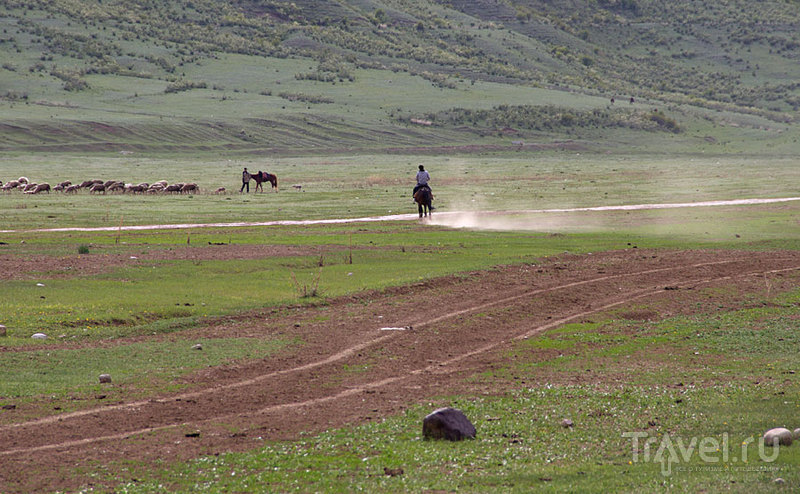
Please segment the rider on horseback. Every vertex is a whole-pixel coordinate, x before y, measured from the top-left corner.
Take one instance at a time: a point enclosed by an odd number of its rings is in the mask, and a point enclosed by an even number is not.
[[[417,183],[413,190],[412,196],[422,187],[426,187],[431,188],[428,184],[430,177],[429,173],[425,170],[423,165],[419,165],[419,170],[416,175],[416,179]]]
[[[419,170],[416,175],[416,179],[417,183],[412,192],[412,198],[420,188],[425,187],[430,190],[429,182],[431,177],[430,177],[429,173],[425,170],[423,165],[419,165]],[[431,192],[431,198],[432,196],[432,190]]]

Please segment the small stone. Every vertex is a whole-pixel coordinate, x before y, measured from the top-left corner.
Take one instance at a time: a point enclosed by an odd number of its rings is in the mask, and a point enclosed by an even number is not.
[[[789,429],[783,428],[773,428],[764,433],[763,438],[765,445],[772,446],[776,443],[780,445],[789,446],[793,443],[793,433]]]
[[[786,481],[782,478],[777,478],[772,481],[776,484],[785,484]]]
[[[194,350],[201,350],[203,349],[202,344],[196,344],[192,346],[193,351]]]
[[[800,428],[795,428],[793,432],[793,438],[796,439],[800,439]]]
[[[43,333],[36,333],[31,336],[34,339],[46,339],[47,337],[47,335]]]
[[[568,419],[563,419],[561,422],[561,426],[564,428],[570,428],[574,426],[574,424],[572,420]]]
[[[7,334],[7,330],[5,325],[0,324],[0,336],[6,336]]]
[[[402,467],[397,468],[389,469],[391,468],[384,467],[384,473],[389,476],[394,476],[403,475],[404,471]]]
[[[99,382],[102,383],[111,383],[112,381],[111,375],[109,374],[101,374],[99,377]]]

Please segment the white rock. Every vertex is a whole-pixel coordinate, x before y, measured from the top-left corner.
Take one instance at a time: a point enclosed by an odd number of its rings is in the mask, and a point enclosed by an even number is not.
[[[43,333],[36,333],[31,336],[31,337],[35,339],[46,339],[47,337],[47,335]]]
[[[102,383],[110,383],[112,382],[111,375],[109,374],[101,374],[99,377],[99,382]]]
[[[42,283],[37,283],[36,286],[39,287],[43,287],[46,286]]]
[[[778,444],[782,445],[787,446],[791,445],[793,441],[792,437],[792,433],[789,429],[783,428],[773,428],[764,433],[763,439],[766,446],[773,446],[777,438]]]

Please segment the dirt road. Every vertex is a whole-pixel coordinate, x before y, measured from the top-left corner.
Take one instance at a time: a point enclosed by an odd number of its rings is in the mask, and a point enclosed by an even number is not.
[[[609,311],[648,304],[659,309],[651,317],[660,318],[692,310],[693,301],[709,299],[701,287],[734,287],[720,292],[733,299],[764,290],[766,278],[772,291],[796,287],[800,272],[799,252],[653,251],[631,250],[555,258],[538,265],[528,264],[432,280],[423,283],[336,299],[318,307],[267,310],[214,320],[210,325],[174,336],[179,338],[248,337],[296,337],[304,342],[277,355],[239,365],[209,368],[186,377],[184,392],[108,404],[98,396],[73,413],[60,413],[46,400],[3,412],[0,430],[0,492],[36,492],[80,487],[96,481],[84,475],[97,465],[125,459],[156,463],[257,447],[262,440],[295,438],[298,434],[367,421],[393,414],[428,397],[455,393],[486,394],[502,390],[488,389],[464,379],[476,373],[506,365],[502,355],[517,342],[566,323],[582,321]],[[533,376],[526,386],[537,386],[553,376]],[[117,472],[124,481],[126,472]]]

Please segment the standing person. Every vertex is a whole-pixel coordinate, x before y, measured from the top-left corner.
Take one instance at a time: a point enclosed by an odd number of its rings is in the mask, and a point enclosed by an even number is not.
[[[428,172],[425,170],[423,165],[419,165],[419,170],[416,175],[416,181],[417,183],[413,190],[412,197],[420,188],[424,186],[430,188],[428,184],[431,178]]]
[[[251,177],[251,176],[246,167],[245,167],[242,173],[242,186],[240,189],[240,194],[245,188],[246,187],[247,189],[248,194],[249,192],[249,184]]]

